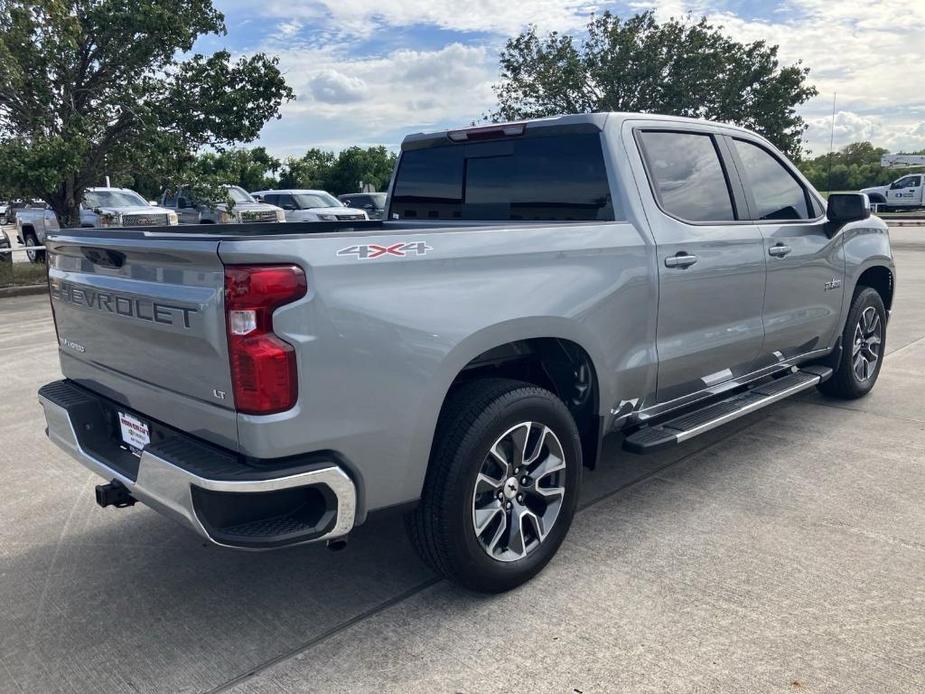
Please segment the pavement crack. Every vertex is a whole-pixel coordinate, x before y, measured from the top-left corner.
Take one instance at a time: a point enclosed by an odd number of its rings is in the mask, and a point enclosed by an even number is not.
[[[247,672],[237,676],[220,684],[215,688],[208,690],[206,694],[218,694],[229,691],[237,685],[257,675],[275,665],[307,651],[326,640],[379,613],[399,604],[443,580],[439,576],[434,576],[429,579],[395,596],[356,615],[350,619],[335,626],[317,635],[295,647],[275,657],[260,664]]]

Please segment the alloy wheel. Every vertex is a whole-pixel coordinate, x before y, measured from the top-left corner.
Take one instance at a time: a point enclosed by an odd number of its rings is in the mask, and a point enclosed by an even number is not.
[[[516,561],[536,550],[549,534],[558,519],[565,495],[566,463],[561,443],[555,433],[546,425],[533,421],[521,423],[509,429],[495,441],[482,464],[476,481],[472,499],[472,519],[474,531],[483,550],[494,559],[506,562]]]
[[[856,378],[861,382],[867,382],[874,374],[881,355],[881,351],[883,327],[880,315],[874,307],[870,306],[862,312],[855,330],[853,345],[852,358],[853,367]]]

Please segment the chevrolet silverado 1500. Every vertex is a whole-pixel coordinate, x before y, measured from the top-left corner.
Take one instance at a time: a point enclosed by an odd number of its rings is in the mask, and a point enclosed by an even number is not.
[[[827,204],[787,159],[763,138],[739,128],[696,120],[617,113],[569,116],[406,137],[390,189],[387,220],[120,230],[60,230],[48,239],[50,287],[64,378],[40,389],[50,439],[108,482],[96,488],[99,504],[122,506],[140,501],[178,520],[215,544],[260,550],[319,540],[339,543],[373,511],[401,508],[419,554],[439,572],[477,590],[504,591],[532,577],[550,560],[570,528],[584,468],[595,468],[604,436],[618,434],[625,450],[639,455],[671,446],[814,386],[835,398],[858,398],[872,389],[882,365],[895,276],[887,229],[862,194],[831,195]]]

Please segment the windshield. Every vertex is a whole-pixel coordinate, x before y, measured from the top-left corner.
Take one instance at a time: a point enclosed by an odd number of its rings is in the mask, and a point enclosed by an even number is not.
[[[250,194],[243,189],[237,186],[227,186],[227,194],[229,199],[236,203],[254,203],[256,202]]]
[[[343,207],[343,204],[331,195],[324,192],[316,193],[302,193],[292,194],[299,209],[329,208],[332,207]]]
[[[132,191],[126,190],[98,190],[94,191],[86,191],[84,198],[85,205],[91,209],[103,207],[117,208],[122,207],[148,206],[148,202],[143,199],[140,195]]]
[[[385,193],[373,193],[369,195],[371,201],[376,207],[380,209],[384,208],[386,200],[387,194]]]

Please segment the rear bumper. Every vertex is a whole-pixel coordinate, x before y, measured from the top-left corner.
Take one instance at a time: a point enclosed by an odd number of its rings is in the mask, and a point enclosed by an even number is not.
[[[356,488],[352,479],[336,461],[319,454],[280,464],[269,461],[253,461],[157,423],[152,423],[152,441],[137,458],[121,442],[113,413],[131,411],[65,379],[41,387],[38,398],[45,412],[48,438],[77,461],[106,480],[117,480],[139,501],[179,521],[215,544],[244,549],[267,549],[341,537],[353,528],[356,511]]]

